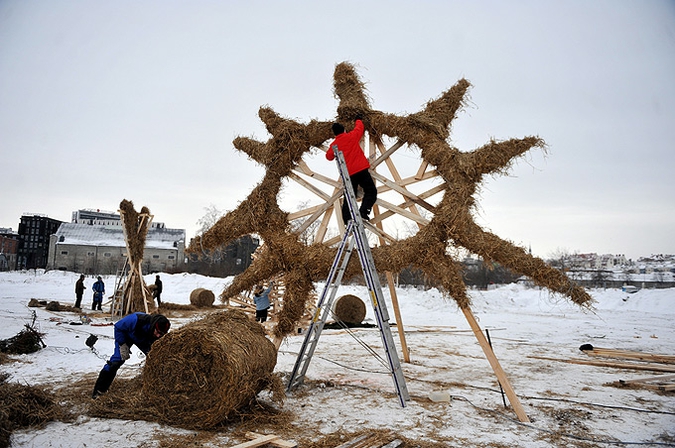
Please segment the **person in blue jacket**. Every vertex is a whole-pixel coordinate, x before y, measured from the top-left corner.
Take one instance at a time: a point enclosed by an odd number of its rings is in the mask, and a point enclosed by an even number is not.
[[[94,387],[93,398],[107,392],[118,370],[131,355],[130,347],[136,345],[146,356],[150,350],[153,343],[167,333],[170,327],[170,321],[164,316],[160,314],[149,314],[137,312],[128,315],[117,322],[114,326],[115,349],[113,354],[100,372]]]
[[[102,309],[101,307],[103,299],[103,295],[105,292],[105,285],[100,276],[98,276],[96,282],[92,285],[93,297],[92,310],[97,310],[101,311]]]
[[[254,300],[256,307],[256,321],[261,323],[267,321],[268,311],[270,307],[269,294],[274,286],[274,281],[272,281],[267,289],[264,289],[262,285],[257,285],[254,294]]]

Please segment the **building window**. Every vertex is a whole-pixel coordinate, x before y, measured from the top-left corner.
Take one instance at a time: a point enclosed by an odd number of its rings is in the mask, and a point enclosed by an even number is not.
[[[168,259],[173,259],[171,260],[175,259],[175,256],[174,255],[170,255],[169,254]]]
[[[68,255],[68,251],[61,251],[61,255]]]
[[[93,256],[96,254],[93,252],[87,252],[87,256]]]
[[[152,255],[152,258],[155,259],[159,259],[159,255]]]
[[[111,257],[112,255],[111,253],[107,252],[105,254],[104,252],[104,257]]]

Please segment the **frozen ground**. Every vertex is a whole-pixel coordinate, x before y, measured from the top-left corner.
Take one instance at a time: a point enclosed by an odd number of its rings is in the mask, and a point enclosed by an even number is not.
[[[591,359],[578,350],[581,345],[667,355],[675,355],[675,290],[645,290],[629,295],[618,290],[591,290],[595,303],[593,312],[585,311],[544,290],[508,285],[488,291],[472,291],[473,309],[483,328],[489,330],[494,350],[531,422],[522,425],[511,409],[505,409],[496,378],[462,313],[436,290],[397,289],[411,362],[402,365],[412,400],[402,409],[394,392],[390,374],[362,344],[383,355],[378,329],[324,330],[309,368],[306,385],[288,396],[282,408],[295,416],[283,437],[292,440],[308,437],[317,439],[336,432],[355,433],[370,429],[389,429],[408,439],[443,442],[448,446],[535,447],[580,446],[675,446],[675,394],[649,390],[610,387],[610,383],[659,375],[655,372],[563,363],[572,358]],[[26,307],[31,298],[73,303],[76,274],[55,271],[38,273],[0,273],[0,340],[16,335],[36,310],[38,326],[45,335],[46,348],[34,354],[16,357],[17,362],[0,365],[0,371],[11,374],[10,381],[53,387],[91,379],[91,383],[114,347],[111,326],[69,325],[78,315]],[[141,421],[124,421],[93,418],[84,414],[72,423],[54,422],[42,429],[15,431],[12,446],[23,447],[159,447],[167,434],[188,439],[194,432]],[[165,302],[188,304],[190,292],[199,286],[218,292],[232,279],[217,279],[187,274],[163,275]],[[292,370],[303,336],[291,336],[281,345],[276,371],[287,374]],[[231,446],[244,441],[229,430],[201,437],[199,446]],[[135,353],[119,374],[131,378],[141,370],[144,361]],[[365,297],[363,287],[342,286],[339,293]],[[96,354],[83,344],[89,334],[99,335]],[[452,398],[446,402],[433,402],[428,398],[432,392],[446,393]],[[93,315],[93,323],[107,323],[104,315]],[[188,318],[172,319],[175,327],[185,323]],[[114,278],[105,278],[107,287],[112,290]],[[90,295],[93,280],[85,280]],[[401,355],[398,334],[393,334]],[[146,282],[154,282],[154,276],[146,276]],[[83,304],[90,305],[89,294]]]

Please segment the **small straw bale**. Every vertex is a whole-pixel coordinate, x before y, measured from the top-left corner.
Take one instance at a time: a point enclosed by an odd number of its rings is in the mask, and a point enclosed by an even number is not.
[[[195,306],[200,307],[212,307],[215,300],[215,294],[210,290],[203,288],[197,288],[191,292],[190,297],[190,303]]]
[[[273,372],[276,362],[276,348],[266,337],[263,327],[238,310],[228,310],[223,312],[214,313],[198,321],[192,322],[175,331],[171,332],[156,342],[148,356],[142,376],[142,395],[145,402],[156,409],[162,420],[174,424],[201,429],[210,429],[236,415],[237,411],[252,403],[261,390],[271,387],[275,383]]]
[[[333,312],[335,319],[351,324],[360,324],[366,318],[366,305],[358,296],[347,294],[349,295],[344,295],[338,298],[334,306]]]

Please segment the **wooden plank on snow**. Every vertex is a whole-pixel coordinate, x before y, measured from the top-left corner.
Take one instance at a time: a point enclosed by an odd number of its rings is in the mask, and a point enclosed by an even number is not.
[[[297,443],[285,440],[279,438],[277,439],[268,441],[267,443],[274,446],[281,448],[293,448],[297,447]],[[245,436],[251,439],[256,439],[265,436],[259,433],[251,432],[247,432]]]
[[[562,362],[575,364],[617,368],[624,369],[643,370],[665,372],[675,372],[675,366],[662,365],[650,363],[651,364],[626,363],[602,361],[594,361],[579,359],[562,359],[537,356],[527,356],[530,358]]]

